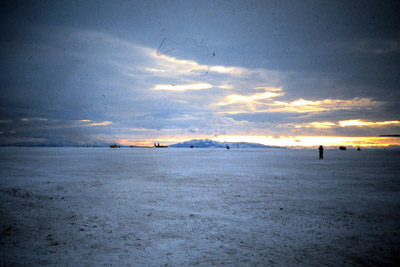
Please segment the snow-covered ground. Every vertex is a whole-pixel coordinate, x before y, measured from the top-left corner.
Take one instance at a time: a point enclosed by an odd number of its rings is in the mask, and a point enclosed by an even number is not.
[[[99,148],[0,148],[0,224],[1,228],[0,251],[0,266],[41,265],[80,266],[152,266],[181,265],[290,266],[397,265],[400,259],[400,151],[371,150],[325,151],[325,160],[318,160],[318,150],[211,149]]]

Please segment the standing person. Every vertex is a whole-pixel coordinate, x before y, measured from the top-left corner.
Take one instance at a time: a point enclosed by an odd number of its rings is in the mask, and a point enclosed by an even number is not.
[[[319,159],[323,159],[323,151],[324,149],[322,145],[320,145],[318,149],[319,151]]]

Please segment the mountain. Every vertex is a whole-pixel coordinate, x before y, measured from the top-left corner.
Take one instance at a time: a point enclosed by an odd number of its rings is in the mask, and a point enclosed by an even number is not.
[[[194,139],[192,140],[175,144],[169,146],[169,147],[182,148],[188,148],[192,146],[194,147],[192,148],[226,148],[227,145],[231,148],[266,148],[283,149],[283,147],[274,146],[270,146],[259,144],[254,143],[238,142],[219,142],[207,139]]]

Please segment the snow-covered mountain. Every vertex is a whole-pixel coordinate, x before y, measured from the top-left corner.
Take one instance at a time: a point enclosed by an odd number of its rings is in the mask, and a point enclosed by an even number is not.
[[[282,147],[273,146],[269,146],[260,144],[253,143],[239,142],[219,142],[208,139],[194,139],[192,140],[171,145],[170,146],[170,147],[181,148],[191,148],[189,147],[198,148],[226,148],[227,145],[231,148],[273,148],[282,149]]]

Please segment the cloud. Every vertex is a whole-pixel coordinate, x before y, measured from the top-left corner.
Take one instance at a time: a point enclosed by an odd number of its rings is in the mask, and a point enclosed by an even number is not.
[[[217,87],[220,87],[218,88],[227,89],[232,89],[235,87],[231,84],[224,84]]]
[[[213,86],[207,83],[196,83],[198,84],[193,84],[177,85],[173,84],[169,85],[165,85],[159,84],[155,86],[152,90],[156,90],[177,91],[198,90],[211,89]]]
[[[342,127],[363,127],[367,126],[372,127],[389,125],[393,125],[400,124],[400,121],[385,121],[373,122],[363,121],[359,119],[352,119],[354,120],[349,120],[339,121],[339,125]]]
[[[265,86],[259,86],[254,88],[256,89],[254,90],[263,90],[269,92],[278,92],[282,91],[282,88],[267,87]]]
[[[308,112],[317,112],[326,111],[341,110],[364,109],[370,109],[380,104],[380,103],[371,99],[367,98],[355,98],[350,100],[334,99],[327,99],[314,101],[310,100],[300,99],[290,102],[276,101],[271,105],[272,107],[269,112],[283,111],[290,112],[297,112],[301,113]]]
[[[282,93],[275,93],[275,91],[281,91],[281,88],[277,88],[277,89],[271,92],[267,91],[263,93],[256,93],[251,95],[247,95],[233,94],[226,96],[226,100],[218,103],[215,105],[221,106],[230,105],[238,103],[243,103],[256,104],[260,101],[269,99],[285,95]]]
[[[209,65],[204,64],[200,64],[194,60],[180,59],[176,57],[169,55],[157,55],[153,49],[143,48],[141,49],[147,57],[151,59],[151,64],[154,66],[145,68],[145,70],[157,75],[165,77],[190,76],[194,77],[198,76],[202,77],[207,75],[210,72],[235,76],[247,75],[250,73],[249,70],[244,68],[231,66],[226,66],[209,64]],[[178,53],[179,56],[179,50]]]
[[[381,127],[391,125],[396,125],[400,124],[400,121],[385,121],[375,122],[365,121],[358,119],[353,119],[351,120],[345,120],[336,122],[314,122],[298,124],[287,124],[288,126],[292,126],[296,128],[314,128],[325,129],[337,127]]]
[[[353,47],[355,51],[362,53],[381,55],[387,54],[390,53],[395,53],[400,51],[400,45],[398,40],[381,40],[367,39],[363,39],[365,40],[360,40],[355,43]]]
[[[102,121],[104,122],[94,123],[88,124],[88,126],[106,126],[112,124],[112,122],[108,121]]]
[[[295,128],[315,128],[322,129],[331,128],[336,126],[336,124],[332,122],[310,122],[312,123],[295,124],[294,125]]]
[[[371,109],[383,104],[383,103],[367,98],[355,98],[350,100],[334,99],[312,100],[299,99],[292,101],[268,101],[260,103],[256,101],[258,99],[269,100],[270,98],[282,96],[284,95],[281,93],[272,93],[268,92],[263,94],[258,94],[248,97],[234,95],[227,97],[226,102],[222,102],[215,104],[218,106],[230,105],[227,110],[221,111],[221,113],[235,114],[244,113],[267,113],[276,112],[299,113],[308,113],[323,112],[339,110],[354,110]],[[241,105],[242,103],[246,103],[246,105]]]
[[[20,121],[25,122],[41,121],[46,121],[49,119],[43,118],[20,118]]]
[[[12,69],[21,69],[24,75],[14,73],[17,77],[6,79],[15,83],[11,85],[16,95],[8,96],[2,103],[11,106],[9,116],[1,116],[0,129],[4,135],[12,130],[29,137],[52,139],[55,133],[63,140],[109,140],[137,140],[143,143],[151,143],[153,139],[167,140],[177,140],[225,135],[251,135],[260,134],[277,136],[292,133],[293,127],[300,134],[314,129],[323,130],[340,128],[335,120],[327,117],[335,111],[365,112],[381,107],[384,103],[369,97],[332,98],[320,96],[319,92],[310,97],[302,96],[303,88],[295,87],[292,91],[288,90],[289,80],[300,73],[278,71],[257,67],[228,66],[208,58],[190,59],[178,49],[170,53],[157,56],[155,48],[148,47],[102,32],[77,29],[53,28],[38,32],[36,41],[24,44],[25,49],[17,52],[18,58],[11,60]],[[230,114],[258,116],[257,120],[241,119]],[[310,77],[310,81],[322,87],[328,83],[318,83]],[[347,115],[342,120],[359,117]],[[309,114],[322,114],[315,119]],[[293,94],[295,88],[300,96]]]

